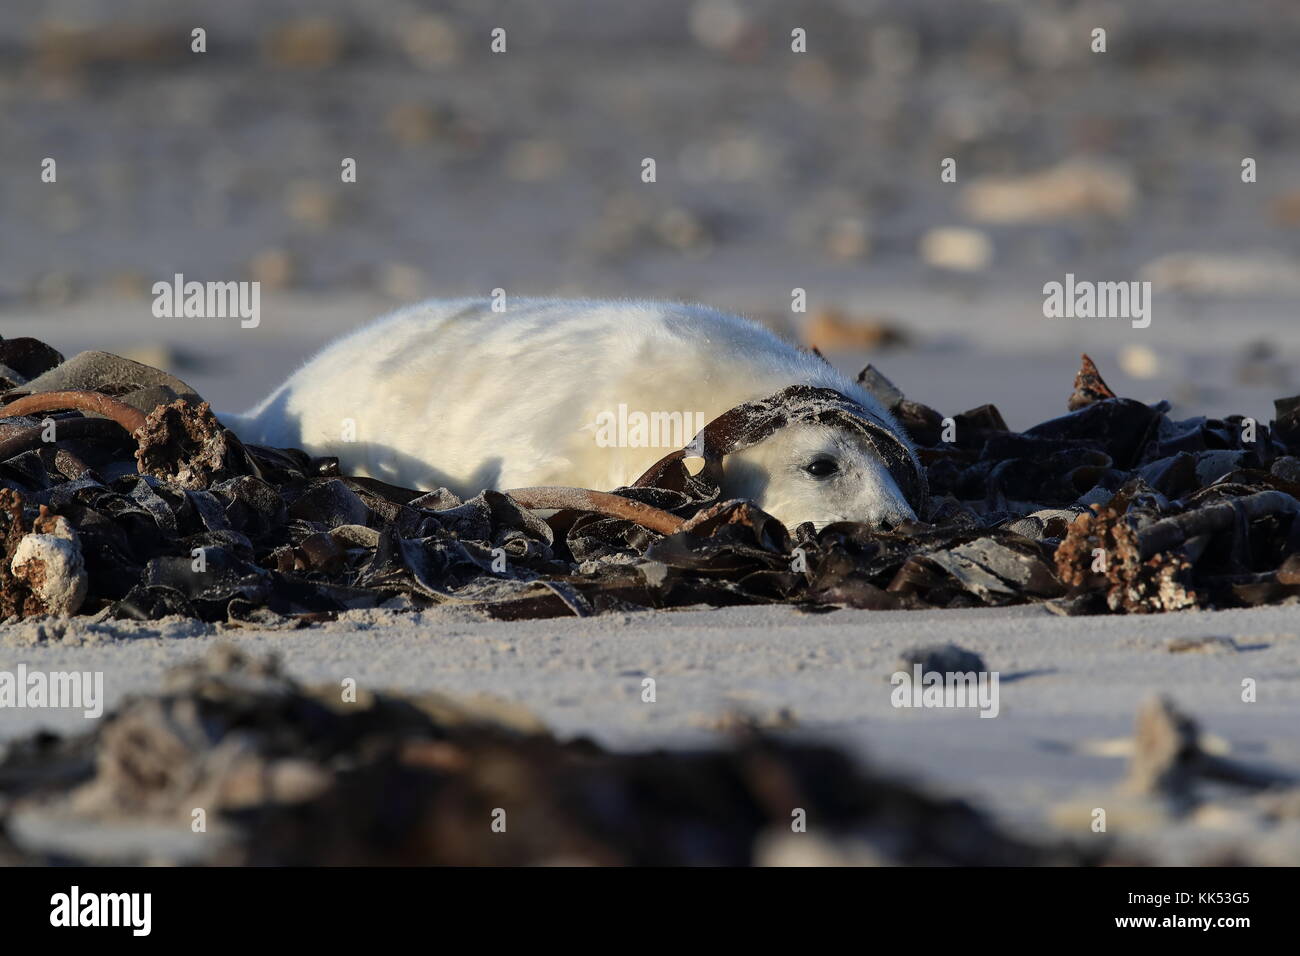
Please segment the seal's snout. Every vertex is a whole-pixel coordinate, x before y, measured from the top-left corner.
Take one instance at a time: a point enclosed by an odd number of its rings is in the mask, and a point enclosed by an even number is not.
[[[917,513],[897,486],[884,490],[878,487],[863,487],[863,498],[867,502],[866,513],[866,523],[887,531],[895,530],[917,521]],[[889,485],[894,484],[887,479]]]

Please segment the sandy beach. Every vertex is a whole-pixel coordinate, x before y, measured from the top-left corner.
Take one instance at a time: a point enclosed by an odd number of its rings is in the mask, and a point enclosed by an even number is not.
[[[428,296],[508,294],[671,299],[701,302],[755,318],[854,374],[871,361],[909,396],[949,415],[992,402],[1016,430],[1062,413],[1083,351],[1120,396],[1172,401],[1175,416],[1274,416],[1273,400],[1299,392],[1300,182],[1294,51],[1300,20],[1289,6],[1105,9],[1114,45],[1103,67],[1072,39],[1103,14],[1090,5],[1008,3],[814,4],[798,12],[815,42],[806,59],[788,60],[789,15],[780,4],[674,0],[655,12],[584,12],[575,0],[525,14],[458,3],[437,14],[386,1],[365,14],[332,0],[304,19],[287,5],[238,1],[204,13],[213,43],[205,59],[168,47],[200,15],[183,5],[76,3],[0,14],[0,44],[16,54],[0,75],[11,135],[0,155],[0,336],[40,338],[65,354],[105,349],[175,373],[221,411],[244,411],[325,343],[377,315]],[[279,657],[299,681],[498,698],[524,707],[563,740],[588,737],[618,752],[715,746],[744,720],[783,738],[832,742],[873,768],[971,803],[1014,833],[1046,841],[1107,842],[1154,863],[1300,864],[1300,815],[1264,818],[1226,791],[1198,815],[1167,814],[1122,795],[1139,706],[1163,694],[1198,723],[1206,752],[1300,781],[1300,606],[1291,604],[1234,610],[1064,618],[1036,606],[966,610],[801,612],[791,607],[706,608],[522,622],[493,621],[450,606],[344,612],[337,620],[290,631],[167,620],[12,619],[0,625],[0,670],[102,671],[109,712],[130,695],[156,691],[166,670],[223,642]],[[1000,712],[893,707],[890,680],[905,650],[941,643],[975,652],[1000,678]],[[1068,274],[1153,283],[1153,322],[1045,318],[1043,284]],[[148,289],[174,275],[262,282],[261,322],[155,317]],[[11,819],[9,837],[28,852],[63,850],[109,862],[138,853],[107,829],[75,829],[36,813]],[[38,731],[80,734],[88,722],[76,711],[9,709],[0,718],[0,747]],[[1060,168],[1093,184],[1069,203],[1037,178]],[[486,32],[504,16],[517,53],[488,57]],[[828,313],[849,331],[819,341],[809,330]],[[1089,829],[1088,807],[1114,807],[1106,834]],[[42,157],[59,157],[58,185],[37,182]],[[341,186],[339,161],[359,156],[359,182]],[[658,155],[660,182],[638,182],[640,161]],[[939,182],[940,161],[958,156],[958,182]],[[1241,181],[1242,157],[1259,160],[1259,182]],[[809,311],[790,312],[794,288],[807,289]]]
[[[809,616],[786,608],[730,608],[534,622],[483,622],[456,610],[352,612],[336,622],[285,632],[227,628],[180,620],[144,623],[31,622],[7,626],[0,641],[0,669],[103,670],[108,710],[128,694],[153,691],[167,667],[197,657],[215,641],[281,657],[290,673],[305,682],[336,684],[350,677],[366,688],[482,695],[520,703],[562,737],[589,737],[615,749],[691,748],[721,741],[734,718],[747,717],[778,734],[837,743],[862,760],[941,793],[967,798],[1018,833],[1092,840],[1104,838],[1054,818],[1080,800],[1107,804],[1125,777],[1137,707],[1154,694],[1167,694],[1199,723],[1221,751],[1248,762],[1300,775],[1300,630],[1293,607],[1153,616],[1062,619],[1034,607],[956,612],[839,612]],[[889,680],[906,648],[949,642],[977,653],[1001,676],[1000,711],[995,719],[980,719],[977,711],[893,708]],[[1300,830],[1256,831],[1245,822],[1151,826],[1118,818],[1109,836],[1150,850],[1168,864],[1205,862],[1229,850],[1250,853],[1257,861],[1294,865],[1300,853]],[[3,724],[9,739],[42,728],[69,734],[86,729],[80,712],[11,711]],[[1200,650],[1171,651],[1170,643],[1183,638],[1227,638]],[[1257,702],[1242,703],[1240,683],[1251,676],[1260,682]],[[657,683],[656,703],[641,701],[642,681],[649,676]]]

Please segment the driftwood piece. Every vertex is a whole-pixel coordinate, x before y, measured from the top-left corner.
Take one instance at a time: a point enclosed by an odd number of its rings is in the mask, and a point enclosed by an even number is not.
[[[1294,515],[1300,512],[1300,501],[1288,494],[1275,490],[1266,490],[1242,497],[1225,500],[1160,520],[1138,531],[1139,556],[1145,560],[1160,552],[1170,550],[1195,537],[1227,530],[1243,517],[1248,521],[1271,515]]]
[[[667,511],[613,494],[586,489],[556,486],[512,489],[504,492],[527,509],[569,509],[588,512],[631,521],[641,526],[665,535],[673,534],[680,530],[685,521]]]
[[[62,410],[77,410],[102,416],[116,422],[129,433],[133,434],[144,425],[146,416],[141,411],[103,393],[83,390],[34,393],[24,396],[0,408],[0,412],[9,417],[27,415],[39,412]]]

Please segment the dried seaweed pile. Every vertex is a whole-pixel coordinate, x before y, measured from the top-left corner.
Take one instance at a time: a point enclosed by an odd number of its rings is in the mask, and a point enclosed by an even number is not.
[[[962,607],[1044,602],[1065,613],[1140,612],[1284,601],[1300,594],[1297,511],[1300,482],[1300,398],[1279,400],[1276,422],[1169,418],[1167,405],[1114,397],[1086,356],[1065,414],[1018,434],[990,405],[947,418],[903,395],[871,367],[859,380],[903,421],[919,447],[930,491],[925,522],[888,532],[848,523],[790,529],[745,501],[722,501],[710,468],[693,475],[671,455],[638,485],[607,496],[582,490],[528,489],[461,500],[445,490],[417,491],[341,474],[336,460],[239,442],[185,383],[153,368],[95,351],[67,360],[36,339],[0,340],[0,583],[0,616],[77,613],[146,620],[176,613],[211,621],[292,627],[354,608],[405,602],[460,603],[506,619],[708,604],[787,602],[811,609],[835,605],[874,608]]]
[[[165,848],[184,847],[184,861],[237,865],[513,865],[547,863],[619,865],[742,865],[789,862],[781,837],[805,847],[856,846],[854,863],[1039,865],[1082,862],[1078,851],[1037,846],[1009,838],[962,801],[930,797],[904,784],[858,770],[843,753],[823,746],[785,743],[745,731],[732,747],[684,753],[613,754],[587,741],[559,742],[525,714],[484,701],[471,704],[432,694],[408,697],[358,692],[355,701],[342,701],[339,687],[301,687],[269,660],[250,659],[219,645],[202,661],[173,671],[162,693],[128,699],[94,731],[64,739],[42,734],[13,744],[0,762],[0,863],[93,862],[93,841],[84,839],[69,852],[18,839],[19,832],[56,832],[74,819],[83,835],[92,824],[116,849],[115,862],[174,862]]]

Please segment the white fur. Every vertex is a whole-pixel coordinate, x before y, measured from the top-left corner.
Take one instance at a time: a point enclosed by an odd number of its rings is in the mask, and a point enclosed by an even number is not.
[[[398,311],[330,344],[245,416],[221,416],[244,439],[338,457],[345,471],[420,490],[443,486],[465,497],[486,489],[565,484],[606,490],[629,484],[672,447],[601,447],[596,440],[596,416],[625,404],[630,411],[701,411],[706,422],[735,406],[799,383],[836,389],[875,412],[906,442],[906,436],[872,396],[814,355],[800,351],[755,323],[702,306],[652,302],[613,302],[514,299],[503,314],[492,310],[489,300],[432,301]],[[802,520],[894,522],[914,515],[887,470],[861,438],[846,429],[810,424],[786,426],[766,441],[726,458],[725,496],[749,498],[792,527]],[[820,453],[835,455],[842,465],[836,477],[815,479],[802,468]],[[355,423],[355,442],[343,440],[348,419]]]

